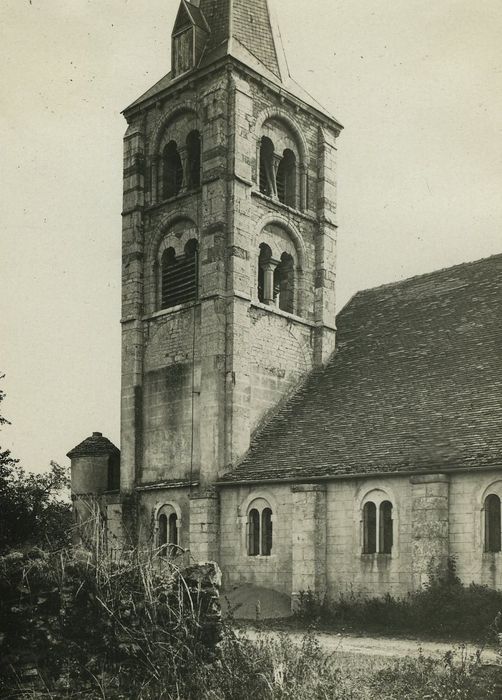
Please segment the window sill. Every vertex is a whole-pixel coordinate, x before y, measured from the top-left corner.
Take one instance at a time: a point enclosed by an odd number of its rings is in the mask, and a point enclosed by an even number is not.
[[[273,554],[267,555],[251,555],[247,554],[247,559],[253,561],[257,560],[262,561],[267,561],[274,560],[277,556]]]
[[[253,197],[259,198],[280,210],[288,212],[313,222],[317,222],[317,217],[313,213],[292,207],[283,203],[279,200],[263,193],[256,189],[253,189],[251,193]]]
[[[200,194],[202,191],[202,187],[198,186],[193,188],[182,191],[177,194],[165,199],[163,198],[156,202],[148,204],[145,208],[145,210],[149,211],[187,198],[196,194]]]
[[[380,559],[387,560],[394,558],[393,557],[392,553],[381,553],[383,552],[375,553],[366,553],[362,552],[361,554],[361,558],[365,560],[376,560]]]
[[[255,300],[251,302],[251,307],[253,307],[267,312],[274,315],[280,316],[287,319],[297,322],[309,327],[315,327],[315,323],[304,318],[288,312],[282,310],[274,305],[270,305],[264,304]]]
[[[158,311],[151,314],[146,315],[142,316],[141,320],[144,321],[154,320],[161,317],[166,316],[199,306],[201,302],[198,301],[194,302],[188,302],[164,309]]]

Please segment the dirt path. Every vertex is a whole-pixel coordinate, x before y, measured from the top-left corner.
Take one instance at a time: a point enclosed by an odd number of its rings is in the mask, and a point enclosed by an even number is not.
[[[323,648],[328,653],[345,653],[394,658],[401,658],[407,656],[417,656],[421,648],[423,654],[427,656],[443,656],[448,650],[460,650],[460,644],[431,641],[424,641],[403,638],[362,636],[347,634],[316,633],[316,637]],[[301,643],[304,633],[297,631],[278,632],[274,631],[258,631],[247,627],[245,634],[251,639],[256,639],[261,635],[268,635],[272,637],[277,637],[281,634],[286,634],[297,643]],[[493,649],[483,649],[482,659],[486,662],[491,662],[499,658]],[[465,652],[470,655],[474,655],[477,651],[475,645],[466,645]]]

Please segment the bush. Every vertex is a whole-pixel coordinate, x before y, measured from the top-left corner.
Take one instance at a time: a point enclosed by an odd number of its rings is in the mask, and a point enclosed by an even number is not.
[[[488,587],[472,583],[465,587],[456,574],[455,560],[449,559],[446,572],[430,571],[428,584],[422,589],[410,594],[405,599],[398,599],[388,595],[381,597],[369,597],[352,592],[347,595],[341,595],[335,600],[318,600],[308,592],[301,595],[297,617],[304,623],[314,622],[341,627],[348,625],[360,628],[412,633],[421,633],[479,640],[489,634],[493,621],[502,609],[502,593]]]
[[[163,679],[166,685],[176,687],[181,670],[213,659],[219,639],[219,608],[214,585],[218,576],[215,565],[186,568],[182,574],[173,562],[158,559],[137,551],[131,552],[119,562],[98,561],[86,552],[75,555],[67,551],[53,556],[39,549],[24,553],[12,553],[0,560],[0,696],[5,697],[18,686],[33,679],[36,687],[43,687],[52,692],[59,689],[94,692],[107,688],[137,697],[147,688]]]

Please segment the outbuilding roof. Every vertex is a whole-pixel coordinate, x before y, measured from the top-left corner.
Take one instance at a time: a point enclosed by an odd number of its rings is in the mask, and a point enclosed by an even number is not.
[[[502,467],[502,254],[357,293],[341,312],[337,320],[337,348],[327,367],[313,372],[295,394],[255,437],[248,453],[238,466],[223,477],[222,482],[263,481],[286,479],[302,480],[378,473],[440,471],[463,468]]]
[[[101,432],[93,432],[92,436],[87,438],[66,454],[70,459],[75,457],[101,455],[111,455],[120,453],[119,449],[107,438],[103,436]]]

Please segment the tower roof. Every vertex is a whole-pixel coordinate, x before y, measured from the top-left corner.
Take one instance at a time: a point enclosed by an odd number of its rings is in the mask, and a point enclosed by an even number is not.
[[[247,63],[260,63],[261,67],[281,80],[287,77],[287,69],[283,55],[282,44],[278,30],[271,14],[268,0],[200,0],[199,7],[209,26],[210,34],[201,63],[207,64],[221,55],[229,54],[241,58]]]
[[[87,438],[67,453],[68,458],[72,458],[85,456],[106,455],[120,454],[120,450],[107,438],[103,436],[101,432],[94,432],[91,436]]]
[[[203,41],[204,45],[195,69],[206,68],[225,56],[232,56],[240,62],[312,107],[339,125],[336,119],[331,115],[307,92],[292,79],[289,73],[281,36],[272,5],[273,0],[182,0],[177,17],[177,23],[181,12],[183,17],[189,17],[195,26],[205,29],[198,36],[198,41]],[[171,86],[176,79],[169,73],[128,107],[125,112],[158,95]]]

